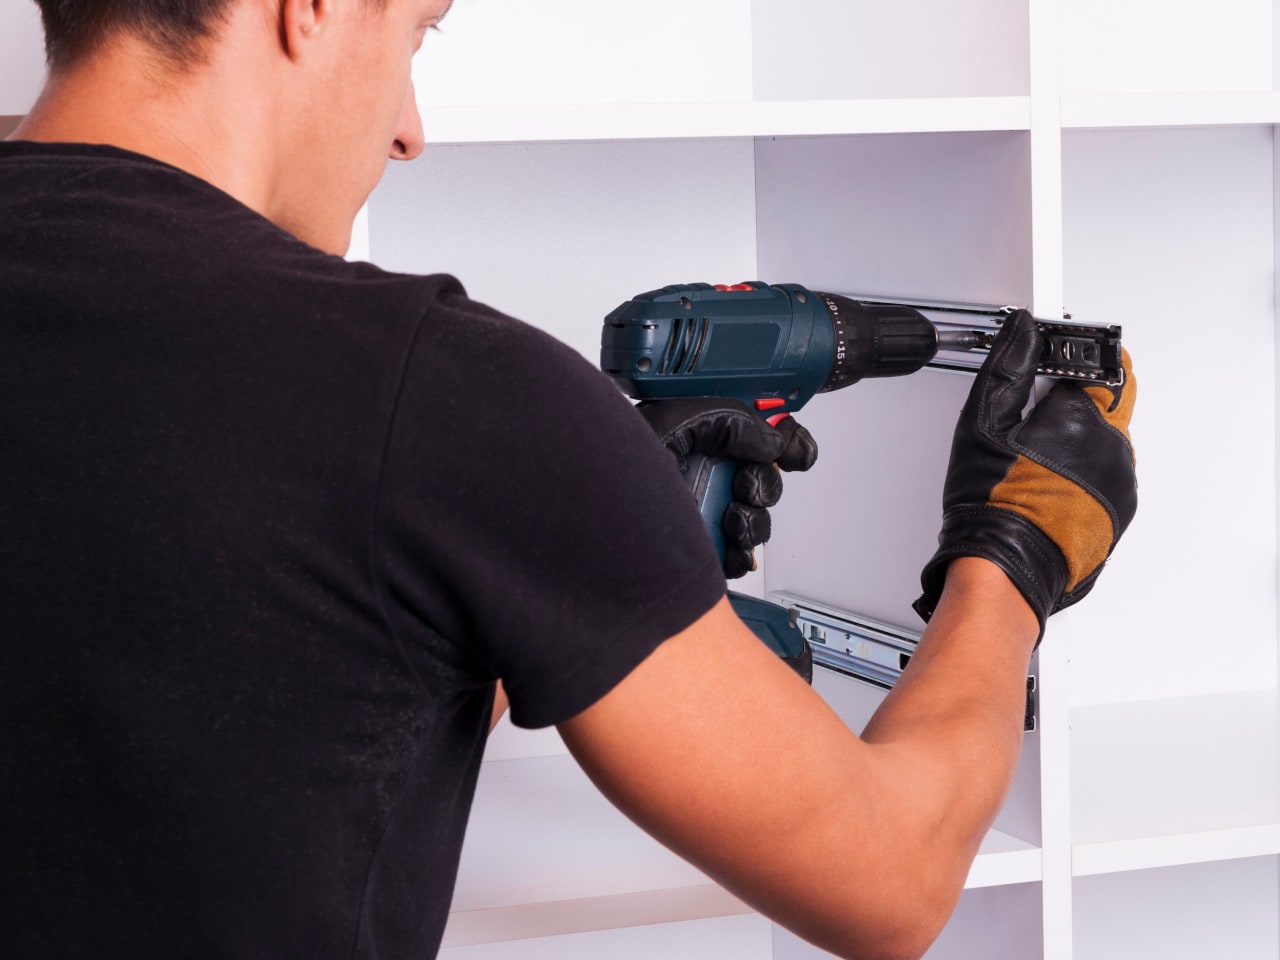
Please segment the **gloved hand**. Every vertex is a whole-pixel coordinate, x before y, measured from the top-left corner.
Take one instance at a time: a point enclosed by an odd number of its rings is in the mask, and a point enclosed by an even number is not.
[[[734,500],[726,510],[723,520],[726,577],[733,579],[743,576],[755,568],[753,548],[771,538],[771,520],[767,509],[778,502],[782,489],[781,471],[809,470],[817,458],[817,444],[806,429],[789,416],[773,428],[743,402],[727,398],[691,398],[644,401],[636,407],[667,447],[672,451],[683,471],[686,457],[695,452],[710,457],[727,457],[739,462],[733,485]]]
[[[1006,319],[962,409],[954,437],[943,497],[944,515],[938,550],[922,571],[923,594],[914,607],[928,621],[941,595],[948,563],[959,556],[981,556],[1001,566],[1038,616],[1042,636],[1047,616],[1080,600],[1091,590],[1114,546],[1133,518],[1137,503],[1136,463],[1128,431],[1136,390],[1127,352],[1122,354],[1126,380],[1120,388],[1059,381],[1024,421],[1022,415],[1033,386],[1043,341],[1029,312],[1020,311]]]

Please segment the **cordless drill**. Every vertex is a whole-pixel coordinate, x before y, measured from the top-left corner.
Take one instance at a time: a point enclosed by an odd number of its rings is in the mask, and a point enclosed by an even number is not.
[[[854,298],[809,290],[799,285],[750,282],[731,285],[683,284],[643,293],[620,305],[604,319],[600,367],[632,398],[646,400],[695,397],[727,397],[739,399],[772,424],[801,409],[816,393],[838,390],[864,379],[908,375],[928,366],[970,368],[978,364],[961,358],[970,351],[986,351],[1002,317],[1014,309]],[[1038,372],[1049,376],[1110,384],[1121,383],[1120,328],[1038,321],[1044,344]],[[723,561],[722,517],[731,500],[735,465],[730,459],[689,455],[684,476],[699,505],[704,524]],[[797,631],[789,635],[779,606],[730,594],[739,613],[771,647],[790,660],[804,644]]]

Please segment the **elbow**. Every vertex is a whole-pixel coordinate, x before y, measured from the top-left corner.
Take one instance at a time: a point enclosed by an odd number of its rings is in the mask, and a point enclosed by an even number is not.
[[[917,872],[913,883],[909,885],[909,895],[897,898],[883,927],[885,950],[878,955],[888,960],[920,960],[932,946],[954,913],[968,873],[968,869],[959,870],[933,860],[927,869]]]
[[[863,909],[856,917],[846,913],[839,919],[839,929],[828,928],[820,947],[845,960],[920,960],[932,946],[952,916],[963,888],[963,877],[958,884],[953,876],[943,876],[932,871],[915,871],[907,884],[891,886],[891,890],[877,891],[880,895],[863,902]]]
[[[909,925],[887,937],[882,950],[874,955],[885,960],[920,960],[932,946],[943,928],[951,911],[947,911],[940,919],[919,916],[912,918]]]
[[[900,909],[901,916],[894,918],[886,918],[879,930],[873,937],[874,943],[864,941],[849,951],[840,955],[851,960],[920,960],[932,946],[948,920],[955,904],[930,904],[917,901],[910,910]]]
[[[915,925],[909,928],[883,932],[871,938],[860,936],[857,944],[846,944],[831,952],[845,960],[921,960],[933,944],[941,930],[941,926]],[[869,943],[868,938],[875,941]]]

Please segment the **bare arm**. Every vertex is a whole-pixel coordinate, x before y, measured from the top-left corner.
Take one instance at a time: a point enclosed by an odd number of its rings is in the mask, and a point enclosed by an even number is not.
[[[494,698],[489,727],[490,734],[497,725],[507,710],[509,705],[509,701],[501,680],[496,682]]]
[[[1021,740],[1027,661],[1039,628],[1034,615],[1002,573],[983,559],[954,562],[944,597],[913,661],[860,739],[733,616],[727,600],[665,644],[601,701],[560,727],[573,754],[601,789],[637,823],[762,912],[829,951],[845,957],[917,957],[929,946],[951,913],[977,848],[1011,782]]]

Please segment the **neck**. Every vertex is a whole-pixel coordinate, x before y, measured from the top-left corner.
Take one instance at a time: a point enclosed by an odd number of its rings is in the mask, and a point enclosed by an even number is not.
[[[265,105],[269,99],[242,93],[265,89],[271,77],[245,75],[260,58],[239,57],[219,43],[216,58],[179,70],[164,63],[144,41],[123,34],[106,41],[99,50],[67,69],[54,72],[29,114],[12,133],[9,139],[107,144],[149,156],[184,170],[216,186],[263,215],[271,218],[279,130]]]

